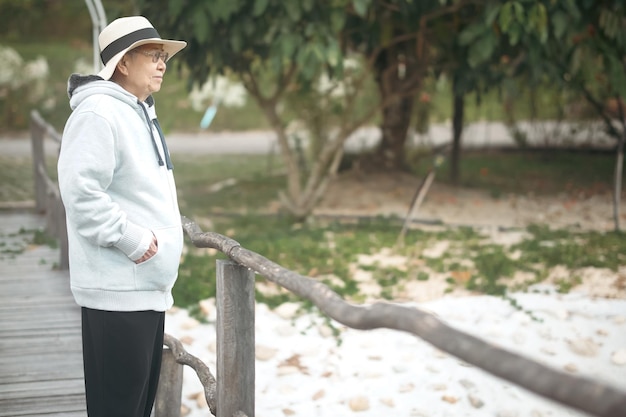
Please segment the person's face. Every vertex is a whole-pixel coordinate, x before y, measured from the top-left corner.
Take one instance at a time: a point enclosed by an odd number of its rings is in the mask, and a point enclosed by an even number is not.
[[[124,87],[130,92],[137,96],[142,102],[150,95],[160,90],[166,68],[166,57],[162,45],[154,44],[149,44],[140,46],[128,52],[125,59],[127,68],[127,74]]]

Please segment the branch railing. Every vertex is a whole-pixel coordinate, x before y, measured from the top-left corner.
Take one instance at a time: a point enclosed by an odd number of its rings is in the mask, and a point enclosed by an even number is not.
[[[193,245],[199,248],[213,248],[225,254],[231,261],[217,260],[217,378],[213,376],[208,366],[185,350],[179,340],[166,334],[161,376],[155,407],[155,417],[180,417],[184,365],[190,366],[199,377],[211,413],[218,417],[254,417],[254,273],[258,274],[299,296],[310,300],[328,317],[351,328],[363,330],[386,328],[410,333],[438,348],[497,377],[504,379],[548,399],[598,417],[626,417],[626,392],[603,382],[585,377],[570,375],[504,349],[447,325],[432,314],[416,308],[383,302],[362,306],[348,303],[323,283],[289,270],[256,253],[241,246],[237,241],[214,232],[203,232],[195,222],[183,217],[182,226]],[[37,210],[47,215],[47,231],[60,240],[61,252],[60,268],[67,268],[67,239],[64,208],[56,185],[47,174],[43,141],[47,135],[60,144],[60,135],[34,111],[31,115],[31,133]]]
[[[195,247],[217,249],[231,259],[229,269],[219,265],[229,263],[218,259],[217,287],[217,328],[218,336],[217,381],[211,374],[207,367],[194,359],[170,336],[165,340],[179,362],[192,365],[196,371],[200,370],[206,396],[211,412],[218,417],[253,417],[254,407],[249,411],[249,399],[254,397],[254,383],[246,383],[254,373],[254,336],[233,327],[230,333],[225,332],[224,323],[254,323],[254,317],[249,318],[249,310],[253,311],[254,299],[233,301],[232,297],[241,297],[242,280],[254,285],[254,276],[248,276],[252,271],[299,296],[310,300],[327,316],[351,328],[363,330],[386,328],[407,332],[454,356],[495,376],[506,380],[548,399],[595,416],[617,417],[626,415],[626,391],[587,377],[570,375],[451,327],[433,315],[420,309],[380,301],[368,306],[353,305],[345,301],[327,286],[311,278],[289,270],[256,253],[245,248],[234,240],[213,232],[203,232],[195,222],[183,217],[183,228]],[[250,357],[243,360],[250,368],[239,366],[235,369],[226,365],[220,355],[241,355],[247,353]],[[222,378],[228,378],[229,390],[220,389]],[[235,285],[228,292],[220,291],[220,286]],[[222,297],[226,297],[226,307],[219,305]]]
[[[65,210],[58,186],[49,176],[46,162],[45,139],[50,137],[60,148],[61,135],[37,113],[34,109],[31,113],[30,124],[31,145],[34,174],[35,198],[35,209],[46,216],[46,232],[58,240],[60,248],[59,269],[65,270],[69,268]]]

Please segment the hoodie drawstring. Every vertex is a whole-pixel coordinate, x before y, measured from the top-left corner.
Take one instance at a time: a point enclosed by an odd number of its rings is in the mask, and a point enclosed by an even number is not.
[[[156,117],[153,121],[153,122],[159,134],[165,156],[167,169],[172,170],[173,170],[173,166],[163,133],[159,123]]]
[[[142,109],[147,122],[150,133],[152,140],[153,146],[158,158],[158,163],[160,167],[166,165],[167,169],[171,170],[173,169],[173,165],[171,161],[165,140],[161,129],[157,119],[153,120],[155,126],[160,136],[164,154],[166,159],[166,163],[164,163],[158,148],[153,132],[151,125],[151,121],[146,109],[142,103],[138,101],[138,103]]]

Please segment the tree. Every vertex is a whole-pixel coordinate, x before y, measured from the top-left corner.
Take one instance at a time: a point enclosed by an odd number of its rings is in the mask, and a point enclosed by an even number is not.
[[[626,141],[626,110],[624,104],[626,93],[626,6],[623,1],[600,1],[578,0],[561,6],[552,5],[553,27],[553,35],[545,50],[566,86],[582,94],[603,121],[607,132],[616,142],[616,160],[614,180],[614,223],[616,231],[620,230],[620,207],[624,151],[624,145]]]
[[[472,92],[476,94],[477,100],[481,99],[482,94],[493,88],[497,88],[503,78],[500,54],[497,50],[497,39],[491,36],[479,36],[483,31],[488,29],[492,24],[490,20],[489,5],[470,5],[457,11],[452,17],[438,22],[436,33],[442,36],[435,36],[434,48],[438,51],[433,64],[435,77],[446,76],[452,80],[452,143],[450,149],[450,181],[456,185],[460,178],[461,141],[464,124],[465,97]],[[454,36],[444,36],[445,33],[452,33]],[[489,60],[483,60],[484,56],[489,56]]]
[[[179,0],[142,1],[138,1],[139,9],[170,37],[187,40],[189,44],[181,61],[190,72],[190,83],[204,83],[210,75],[221,74],[237,77],[257,103],[277,136],[281,154],[287,168],[287,188],[280,198],[284,206],[297,220],[306,219],[322,196],[329,179],[337,170],[345,142],[356,129],[371,118],[376,110],[354,111],[366,77],[363,71],[354,71],[339,105],[341,111],[337,112],[338,98],[331,100],[335,87],[319,91],[319,81],[324,76],[331,80],[341,80],[344,73],[344,52],[339,42],[339,34],[344,27],[347,10],[351,10],[362,2],[349,0],[301,1],[263,0],[246,1],[220,0],[212,2],[186,2]],[[308,135],[313,144],[309,153],[309,163],[302,163],[301,153],[295,145],[300,142],[289,135],[288,125],[293,119],[308,125]],[[332,117],[337,125],[331,130],[323,123],[331,123]],[[308,99],[310,106],[300,105]],[[312,116],[315,111],[323,120]]]
[[[535,2],[500,0],[491,3],[487,16],[493,16],[494,28],[488,28],[477,23],[468,28],[467,32],[475,32],[515,47],[524,62],[519,66],[530,80],[547,79],[565,89],[571,90],[583,97],[594,109],[605,125],[606,131],[616,142],[617,157],[614,182],[614,213],[615,229],[619,230],[619,206],[620,202],[624,144],[626,140],[626,129],[625,108],[623,102],[626,92],[626,6],[623,1],[572,0],[557,2],[546,0]],[[486,54],[474,53],[476,63],[486,62],[490,56]]]
[[[412,1],[400,0],[360,0],[361,8],[355,8],[357,12],[349,15],[343,34],[344,42],[352,49],[363,55],[365,60],[370,63],[380,96],[381,110],[381,139],[374,163],[387,169],[400,170],[404,168],[405,147],[416,95],[422,90],[425,79],[440,55],[447,52],[439,48],[443,42],[454,39],[457,33],[456,17],[467,10],[480,9],[480,2],[465,0],[448,1],[444,0]]]

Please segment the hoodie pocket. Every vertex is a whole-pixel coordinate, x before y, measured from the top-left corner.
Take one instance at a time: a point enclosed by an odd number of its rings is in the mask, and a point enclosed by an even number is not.
[[[177,277],[180,260],[183,244],[183,237],[181,225],[158,229],[153,230],[158,242],[158,251],[153,257],[146,261],[139,264],[135,264],[135,286],[137,290],[153,290],[166,291],[171,289]]]

